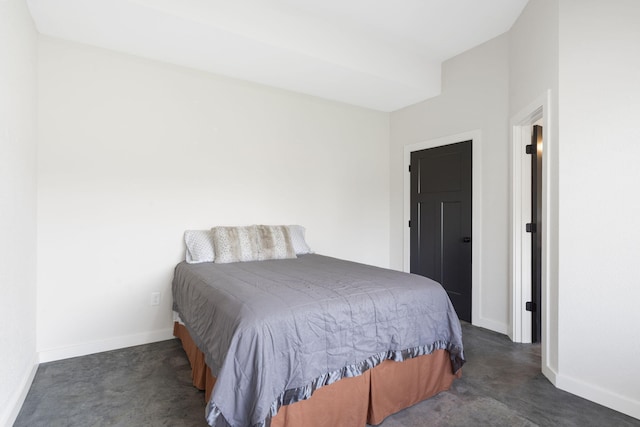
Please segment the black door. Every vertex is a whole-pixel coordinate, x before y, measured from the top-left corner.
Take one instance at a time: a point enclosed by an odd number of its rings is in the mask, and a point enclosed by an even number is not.
[[[410,272],[428,277],[441,283],[448,294],[460,319],[471,322],[471,241],[472,159],[472,141],[458,143],[414,152],[411,153],[410,178],[411,182],[410,249]]]
[[[532,342],[539,342],[541,338],[541,260],[542,235],[541,231],[542,203],[542,139],[543,129],[541,126],[533,125],[531,147],[526,150],[532,155],[531,172],[532,170],[531,183],[531,206],[532,210],[531,215],[531,224],[528,229],[532,234],[531,239],[532,245],[531,250],[532,256],[531,265],[532,277],[531,283],[532,285],[532,304],[528,304],[529,311],[532,311]]]

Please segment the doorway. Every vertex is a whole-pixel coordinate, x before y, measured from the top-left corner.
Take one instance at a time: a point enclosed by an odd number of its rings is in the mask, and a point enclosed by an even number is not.
[[[543,129],[541,124],[534,124],[531,130],[531,144],[526,146],[525,153],[531,157],[530,194],[531,203],[530,216],[530,221],[525,227],[525,232],[530,233],[531,251],[531,288],[530,301],[526,302],[525,309],[531,313],[531,342],[536,343],[541,341],[541,320],[542,300],[541,296],[542,254],[542,232],[543,228],[542,219],[542,184],[543,136]],[[543,122],[539,119],[538,123]]]
[[[539,342],[541,346],[542,366],[546,367],[549,359],[547,341],[550,337],[549,320],[550,307],[549,302],[548,276],[549,238],[550,228],[548,223],[549,213],[549,131],[550,91],[547,91],[519,113],[511,119],[512,136],[511,147],[511,266],[510,270],[511,282],[511,299],[510,322],[508,334],[513,341],[523,343]]]
[[[471,323],[472,284],[471,279],[472,258],[471,253],[472,229],[472,140],[412,152],[409,170],[411,183],[410,256],[410,272],[430,278],[440,283],[447,293],[460,319]]]
[[[483,245],[482,218],[483,185],[482,174],[482,130],[473,130],[465,132],[419,142],[404,146],[403,177],[403,221],[402,225],[403,233],[403,271],[410,272],[410,257],[411,253],[410,240],[410,229],[409,224],[411,207],[410,198],[410,175],[409,168],[412,152],[457,143],[463,141],[472,141],[472,221],[473,238],[470,244],[472,264],[471,271],[471,324],[503,333],[508,333],[506,325],[484,316],[482,308],[482,293],[483,289],[482,274],[482,249]]]

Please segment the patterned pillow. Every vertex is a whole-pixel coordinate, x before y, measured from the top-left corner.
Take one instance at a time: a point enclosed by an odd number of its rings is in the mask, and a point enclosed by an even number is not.
[[[215,254],[215,263],[223,263],[242,262],[259,260],[259,241],[258,237],[257,226],[253,225],[252,226],[236,227],[216,227],[212,229]]]
[[[259,260],[284,259],[296,258],[296,254],[293,246],[289,227],[285,226],[276,226],[258,225],[257,229],[260,246],[259,247]]]
[[[290,234],[295,253],[298,255],[313,253],[311,249],[308,245],[305,238],[305,227],[298,225],[289,225]]]
[[[186,262],[192,264],[206,262],[214,262],[214,253],[213,238],[211,230],[187,230],[184,234],[184,239],[186,246],[186,252],[185,256]]]

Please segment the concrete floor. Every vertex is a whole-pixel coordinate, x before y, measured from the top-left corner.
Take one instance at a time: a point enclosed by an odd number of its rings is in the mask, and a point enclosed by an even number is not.
[[[207,426],[204,417],[204,395],[191,385],[188,361],[177,340],[162,342],[44,364],[40,366],[14,427],[61,426]],[[463,334],[467,363],[463,370],[463,378],[454,382],[452,389],[387,418],[380,427],[457,426],[640,426],[640,421],[554,388],[540,373],[540,346],[514,344],[505,336],[469,325],[463,324]]]

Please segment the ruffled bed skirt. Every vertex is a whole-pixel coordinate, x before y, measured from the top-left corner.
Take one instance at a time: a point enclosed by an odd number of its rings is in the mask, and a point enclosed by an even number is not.
[[[454,379],[461,377],[461,370],[453,374],[448,350],[437,350],[430,354],[420,356],[400,362],[387,360],[355,377],[342,379],[332,384],[317,389],[309,399],[281,407],[277,414],[271,421],[271,427],[336,427],[348,427],[380,424],[386,417],[445,390],[449,389]],[[196,388],[205,391],[205,398],[208,402],[216,380],[206,365],[204,355],[198,348],[183,325],[175,321],[174,326],[174,336],[180,339],[191,365],[193,383]]]

